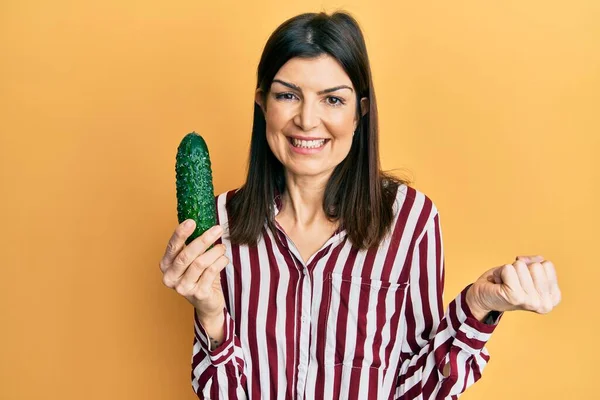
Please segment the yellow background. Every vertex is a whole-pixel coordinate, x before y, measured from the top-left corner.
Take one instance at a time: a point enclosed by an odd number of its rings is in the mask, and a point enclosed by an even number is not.
[[[440,210],[447,263],[446,303],[488,268],[512,261],[517,254],[541,254],[556,263],[564,300],[552,314],[508,313],[488,344],[492,357],[481,381],[468,390],[463,399],[590,399],[597,398],[599,295],[598,234],[600,101],[600,1],[381,1],[225,2],[181,0],[161,1],[111,0],[102,2],[3,0],[0,4],[0,162],[1,170],[0,399],[194,399],[189,380],[192,337],[192,306],[162,285],[158,262],[177,222],[174,171],[176,147],[184,135],[193,129],[207,137],[213,161],[216,192],[236,188],[243,180],[250,135],[256,68],[264,44],[271,32],[285,19],[302,12],[343,8],[353,13],[363,27],[372,65],[381,121],[382,162],[386,169],[397,169],[414,180],[414,186],[431,197]]]

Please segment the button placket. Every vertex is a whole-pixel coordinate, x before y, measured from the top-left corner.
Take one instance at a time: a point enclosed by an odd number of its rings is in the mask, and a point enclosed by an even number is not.
[[[329,253],[334,243],[343,240],[345,231],[337,232],[316,252],[312,255],[306,264],[304,262],[300,253],[295,245],[279,224],[276,224],[277,231],[282,235],[282,242],[285,242],[285,248],[290,255],[296,268],[300,274],[299,280],[302,297],[301,303],[296,311],[296,318],[300,317],[299,320],[300,325],[299,334],[298,358],[296,366],[297,372],[296,390],[299,398],[303,398],[305,390],[310,356],[310,340],[312,304],[312,282],[311,271],[317,262]]]
[[[302,274],[301,279],[302,300],[299,311],[300,321],[299,354],[298,365],[297,364],[298,374],[297,386],[298,394],[301,399],[305,389],[308,370],[309,351],[310,325],[310,316],[312,299],[311,292],[311,279],[307,268],[298,260],[295,261],[300,264]]]

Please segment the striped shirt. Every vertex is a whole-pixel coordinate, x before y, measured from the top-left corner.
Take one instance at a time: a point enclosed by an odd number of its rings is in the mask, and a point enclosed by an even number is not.
[[[228,237],[226,202],[235,192],[229,191],[216,197],[219,224],[225,229],[222,239],[230,264],[222,271],[221,280],[225,298],[225,339],[216,349],[210,350],[208,336],[194,313],[194,334],[191,377],[193,390],[202,399],[454,399],[480,378],[489,358],[485,345],[501,316],[489,326],[475,319],[465,302],[466,286],[443,312],[444,260],[439,212],[431,199],[412,187],[402,185],[398,188],[391,231],[377,248],[361,251],[352,246],[341,228],[305,263],[298,250],[280,226],[273,233],[266,224],[257,246],[232,245]],[[274,201],[276,214],[282,205],[277,197]]]

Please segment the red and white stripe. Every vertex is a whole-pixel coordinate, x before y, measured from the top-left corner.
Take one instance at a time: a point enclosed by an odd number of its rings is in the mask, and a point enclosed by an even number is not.
[[[228,237],[228,221],[225,203],[235,193],[231,191],[217,197],[218,218],[225,231],[222,239],[231,262],[222,272],[222,284],[226,299],[225,318],[225,341],[216,349],[209,351],[207,334],[194,316],[195,330],[192,361],[192,387],[200,399],[438,399],[455,398],[480,378],[489,358],[485,345],[496,325],[486,325],[475,319],[464,302],[467,286],[443,312],[444,258],[439,213],[432,200],[414,188],[402,184],[398,191],[392,232],[376,250],[360,251],[350,245],[344,230],[337,231],[305,264],[296,248],[279,225],[274,233],[266,225],[257,247],[232,245]],[[442,373],[445,364],[450,364],[450,374],[446,378]]]

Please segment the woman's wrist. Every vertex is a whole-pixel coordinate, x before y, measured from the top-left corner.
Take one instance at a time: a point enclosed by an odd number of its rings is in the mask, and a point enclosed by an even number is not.
[[[483,323],[488,315],[492,310],[487,310],[480,306],[474,299],[473,286],[471,286],[468,290],[466,294],[466,301],[467,305],[473,316],[479,321]]]
[[[196,312],[198,319],[199,323],[200,323],[209,337],[210,345],[210,350],[212,350],[219,346],[223,341],[225,336],[224,327],[224,316],[222,312],[218,314],[210,316],[206,316],[199,313],[196,308]]]

